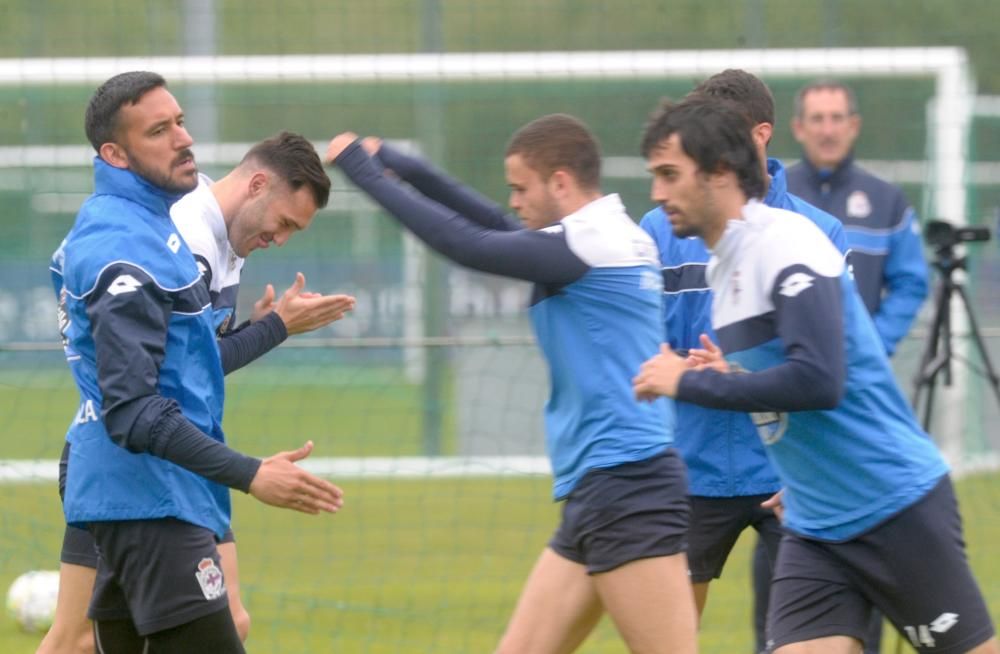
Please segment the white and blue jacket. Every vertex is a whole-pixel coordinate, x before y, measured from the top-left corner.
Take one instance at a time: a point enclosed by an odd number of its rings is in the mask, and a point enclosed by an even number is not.
[[[743,208],[743,220],[730,220],[709,264],[708,279],[713,292],[712,323],[733,372],[688,371],[681,377],[677,399],[710,407],[750,412],[783,485],[786,529],[807,537],[831,541],[846,541],[884,522],[924,496],[948,470],[930,437],[921,429],[895,381],[879,337],[848,272],[843,257],[816,226],[802,216],[752,201]]]
[[[603,196],[544,230],[528,230],[493,203],[420,161],[383,145],[375,161],[355,142],[335,162],[349,178],[433,249],[469,268],[535,282],[530,317],[550,371],[551,393],[545,409],[546,444],[553,470],[555,499],[565,498],[588,470],[647,459],[666,450],[673,440],[673,401],[637,402],[630,383],[644,361],[657,352],[662,338],[661,314],[662,288],[654,242],[628,217],[617,195]],[[412,185],[419,194],[383,174],[382,164]]]
[[[731,497],[775,493],[781,485],[769,463],[751,420],[746,413],[713,409],[683,402],[676,402],[676,445],[687,464],[690,494],[709,497]],[[656,208],[645,215],[640,224],[653,238],[659,249],[664,287],[664,313],[665,339],[675,351],[700,347],[699,336],[704,333],[717,340],[711,325],[712,294],[705,273],[710,254],[701,238],[679,238],[674,235],[662,208]],[[764,202],[769,206],[795,211],[811,219],[843,253],[847,250],[846,240],[839,221],[787,192],[784,169],[777,159],[768,159],[768,170],[771,180]]]
[[[928,293],[928,270],[923,254],[918,220],[914,211],[899,188],[872,175],[855,164],[851,155],[834,170],[819,170],[805,159],[788,169],[788,187],[808,201],[829,212],[842,221],[852,253],[851,260],[855,281],[864,303],[872,317],[887,353],[891,356],[909,329]]]
[[[170,219],[169,207],[178,199],[127,170],[115,168],[95,158],[95,192],[83,204],[72,229],[54,256],[50,269],[60,304],[61,327],[67,359],[80,393],[81,405],[67,433],[70,450],[64,510],[70,524],[171,517],[208,528],[220,536],[229,528],[230,511],[229,486],[247,489],[261,462],[226,449],[222,430],[223,380],[209,295],[190,250]]]

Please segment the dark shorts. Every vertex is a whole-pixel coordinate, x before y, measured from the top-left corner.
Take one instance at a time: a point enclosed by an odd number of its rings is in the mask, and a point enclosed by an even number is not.
[[[675,450],[671,449],[647,460],[606,468],[592,469],[586,473],[564,502],[561,523],[548,545],[560,556],[585,566],[590,574],[606,572],[635,560],[676,554],[685,550],[689,511],[686,493],[686,473],[683,463]]]
[[[95,620],[116,620],[131,619],[138,633],[143,636],[187,623],[228,607],[228,599],[222,574],[216,540],[212,531],[192,524],[168,518],[168,519],[91,523],[90,530],[96,542],[99,554],[96,579],[88,616]]]
[[[60,558],[60,562],[92,568],[98,568],[98,555],[93,535],[87,530],[67,525],[64,532],[64,538]],[[229,529],[218,542],[220,543],[235,542],[233,531]]]
[[[688,534],[688,558],[690,575],[692,583],[704,583],[720,577],[727,558],[742,532],[749,527],[754,528],[760,535],[772,567],[776,558],[778,546],[782,536],[780,522],[772,510],[760,507],[761,503],[770,498],[773,494],[736,497],[715,497],[693,496],[689,497],[691,508],[690,528]]]
[[[946,475],[923,499],[867,533],[843,543],[822,542],[787,533],[782,539],[771,589],[768,632],[772,649],[786,644],[835,635],[845,635],[864,641],[871,609],[874,604],[917,651],[940,654],[962,653],[992,637],[994,630],[982,596],[973,577],[965,555],[960,516],[950,480]]]

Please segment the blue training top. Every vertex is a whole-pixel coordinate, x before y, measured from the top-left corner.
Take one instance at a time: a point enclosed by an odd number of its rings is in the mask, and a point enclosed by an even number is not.
[[[375,161],[356,142],[341,154],[336,162],[350,179],[435,250],[470,268],[535,282],[530,316],[550,371],[551,394],[545,410],[546,442],[554,473],[554,497],[565,498],[588,470],[647,459],[665,450],[673,442],[673,402],[640,403],[634,397],[631,381],[643,362],[657,352],[661,338],[661,285],[655,244],[626,214],[616,195],[599,198],[551,226],[538,231],[525,229],[493,203],[420,161],[383,145]],[[383,174],[382,164],[415,187],[419,194]]]
[[[780,481],[771,466],[751,420],[747,413],[708,408],[685,402],[676,402],[677,446],[688,468],[690,495],[713,497],[732,497],[775,493],[780,487]],[[653,238],[659,249],[664,288],[664,310],[665,340],[674,349],[699,348],[699,334],[706,333],[714,342],[718,340],[711,325],[712,294],[706,278],[706,269],[710,254],[703,241],[698,237],[682,238],[676,237],[662,208],[658,207],[645,215],[640,224]],[[787,192],[784,168],[777,159],[768,159],[770,182],[764,202],[769,206],[791,210],[804,215],[815,223],[840,250],[846,254],[847,243],[840,221]]]
[[[713,324],[726,357],[736,370],[727,374],[710,370],[685,372],[680,382],[677,398],[710,407],[750,411],[785,489],[785,528],[804,536],[831,541],[846,541],[884,522],[926,495],[948,468],[929,436],[921,429],[895,381],[887,356],[841,256],[814,224],[799,215],[753,201],[743,208],[743,220],[730,220],[709,264],[708,276],[713,292]]]
[[[64,509],[68,523],[80,525],[90,522],[172,517],[210,529],[221,536],[230,526],[229,488],[168,460],[173,434],[194,431],[196,436],[225,450],[222,428],[223,381],[209,296],[191,252],[172,224],[168,211],[176,198],[129,171],[115,168],[95,158],[95,193],[85,201],[69,234],[54,256],[51,267],[55,289],[61,300],[61,322],[66,355],[81,396],[81,406],[66,435],[71,446]],[[233,464],[220,478],[248,487],[259,462],[233,454],[227,461]]]

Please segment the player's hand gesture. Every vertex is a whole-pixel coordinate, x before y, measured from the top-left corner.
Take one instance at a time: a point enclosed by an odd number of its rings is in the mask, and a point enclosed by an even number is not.
[[[776,492],[773,496],[761,503],[761,507],[768,509],[772,509],[780,523],[784,521],[783,489]]]
[[[377,137],[365,137],[362,141],[361,145],[368,155],[374,157],[380,151],[382,144],[382,139]]]
[[[703,347],[690,349],[688,353],[687,364],[694,370],[712,369],[724,373],[729,372],[729,367],[720,348],[714,343],[710,339],[707,334],[700,334],[700,341]]]
[[[686,360],[675,353],[668,344],[662,343],[660,353],[643,363],[638,374],[633,380],[633,385],[636,398],[642,401],[651,401],[661,396],[675,397],[680,378],[688,368]]]
[[[294,463],[306,458],[312,452],[313,444],[310,440],[297,450],[281,452],[264,459],[250,485],[249,493],[263,503],[278,507],[291,509],[314,515],[322,512],[335,513],[343,506],[343,493],[340,488],[329,482],[313,475]]]
[[[285,291],[273,309],[281,318],[289,335],[293,335],[318,329],[340,319],[355,307],[356,299],[352,296],[340,294],[336,295],[324,295],[304,291],[306,277],[299,271],[292,286]],[[273,287],[268,286],[273,302]],[[256,311],[264,298],[255,305]]]
[[[336,159],[342,154],[344,150],[358,139],[358,134],[351,132],[343,132],[332,139],[328,146],[328,149],[324,158],[324,164],[333,165]]]

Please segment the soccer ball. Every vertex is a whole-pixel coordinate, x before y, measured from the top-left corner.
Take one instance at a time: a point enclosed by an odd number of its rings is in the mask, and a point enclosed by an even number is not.
[[[54,617],[57,600],[59,581],[59,571],[30,571],[19,576],[12,584],[7,594],[6,605],[8,613],[22,629],[28,632],[43,632],[51,627]]]

